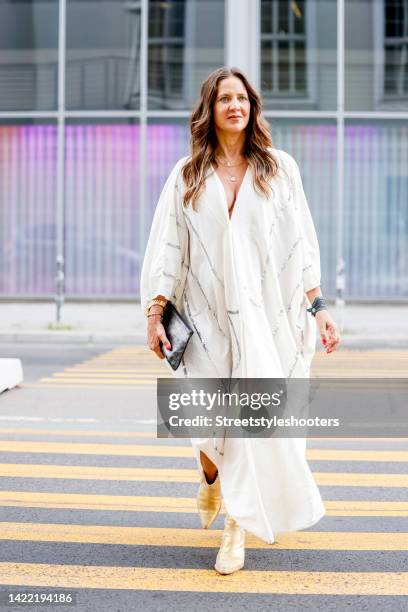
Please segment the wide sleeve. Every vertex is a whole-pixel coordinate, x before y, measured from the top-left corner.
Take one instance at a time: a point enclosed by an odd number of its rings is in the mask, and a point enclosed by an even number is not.
[[[177,306],[182,295],[189,263],[189,236],[182,205],[181,170],[183,159],[176,164],[170,174],[161,192],[154,214],[142,266],[140,282],[140,296],[142,311],[145,312],[148,301],[161,294]]]
[[[303,264],[302,268],[304,289],[306,292],[321,285],[321,280],[320,249],[313,220],[304,191],[300,171],[298,165],[294,158],[290,155],[292,170],[292,181],[294,192],[294,205],[301,238]]]

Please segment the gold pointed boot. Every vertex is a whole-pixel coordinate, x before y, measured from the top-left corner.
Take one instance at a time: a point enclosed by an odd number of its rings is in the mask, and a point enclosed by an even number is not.
[[[244,566],[245,558],[245,530],[239,526],[235,520],[227,514],[225,518],[225,523],[221,546],[217,555],[215,566],[216,571],[221,574],[230,574],[240,569]]]
[[[222,499],[220,485],[220,480],[218,472],[216,478],[213,483],[209,484],[208,483],[205,476],[204,471],[202,471],[201,479],[197,497],[197,504],[200,520],[203,528],[208,529],[213,523],[220,511],[222,503]]]

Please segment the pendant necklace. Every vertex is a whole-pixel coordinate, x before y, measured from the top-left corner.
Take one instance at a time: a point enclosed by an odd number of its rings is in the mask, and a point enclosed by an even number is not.
[[[226,163],[221,162],[221,161],[216,158],[217,163],[225,167],[225,166],[229,168],[232,167],[238,167],[242,165],[247,160],[244,160],[241,162],[237,164],[233,165],[232,164],[230,161],[226,161]],[[231,182],[236,182],[237,180],[237,178],[235,174],[231,175],[227,170],[228,173],[228,177]]]

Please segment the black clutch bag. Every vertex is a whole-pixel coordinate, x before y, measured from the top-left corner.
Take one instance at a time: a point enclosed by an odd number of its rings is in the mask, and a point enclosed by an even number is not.
[[[177,370],[180,364],[183,355],[190,339],[194,332],[180,314],[175,307],[170,301],[167,301],[163,314],[162,323],[166,333],[166,335],[170,343],[171,349],[167,349],[160,341],[160,348],[169,364],[173,370]]]

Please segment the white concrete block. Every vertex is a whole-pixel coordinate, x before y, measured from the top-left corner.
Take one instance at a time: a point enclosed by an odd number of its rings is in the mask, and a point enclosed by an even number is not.
[[[0,393],[6,390],[11,389],[19,384],[23,381],[23,373],[22,364],[20,359],[12,358],[0,358]]]

